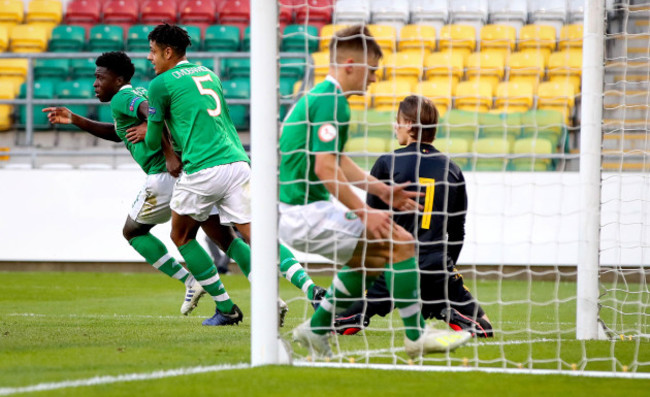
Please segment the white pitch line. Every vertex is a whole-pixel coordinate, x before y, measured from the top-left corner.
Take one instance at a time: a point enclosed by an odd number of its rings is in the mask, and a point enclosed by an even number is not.
[[[41,318],[45,317],[56,318],[69,318],[92,319],[163,319],[185,319],[190,317],[180,315],[176,316],[150,315],[126,315],[120,314],[106,315],[84,314],[49,314],[27,313],[10,313],[6,316],[15,317],[37,317]]]
[[[200,366],[167,370],[161,370],[148,373],[136,373],[113,376],[100,376],[86,379],[72,380],[57,382],[41,383],[29,386],[0,388],[0,396],[31,392],[45,391],[69,388],[107,384],[156,379],[204,373],[250,368],[250,364],[241,363],[229,365]]]

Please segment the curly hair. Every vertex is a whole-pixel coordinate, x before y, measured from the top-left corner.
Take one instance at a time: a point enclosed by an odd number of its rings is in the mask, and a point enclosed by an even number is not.
[[[153,41],[158,45],[164,47],[171,47],[178,56],[185,56],[187,47],[191,46],[190,36],[186,30],[176,25],[171,25],[166,23],[157,26],[149,33],[148,38],[149,41]]]
[[[122,77],[127,82],[129,82],[135,73],[135,68],[129,56],[121,51],[110,52],[102,53],[95,61],[96,66],[108,69],[116,75]]]

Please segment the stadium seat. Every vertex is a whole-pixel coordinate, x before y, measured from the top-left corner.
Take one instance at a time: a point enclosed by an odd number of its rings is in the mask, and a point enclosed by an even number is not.
[[[278,1],[278,19],[279,31],[281,32],[289,25],[293,23],[293,3],[290,5],[283,4],[283,1]],[[291,0],[287,0],[285,1],[291,2]],[[316,29],[318,33],[318,28],[316,28]]]
[[[452,79],[456,84],[464,76],[464,58],[462,54],[455,52],[446,51],[444,52],[436,52],[429,55],[425,58],[425,76],[427,80],[435,78],[441,78]]]
[[[439,35],[441,28],[449,22],[449,5],[447,0],[410,0],[411,24],[428,25],[435,28],[435,32]]]
[[[541,51],[545,56],[545,60],[548,60],[548,56],[556,47],[556,34],[554,26],[540,25],[527,25],[522,27],[519,33],[519,41],[518,45],[519,51],[529,51],[527,50]]]
[[[9,81],[13,84],[19,88],[24,81],[26,77],[28,68],[28,59],[10,58],[2,58],[0,61],[0,78],[4,81]]]
[[[439,46],[440,52],[448,51],[463,53],[465,57],[476,49],[476,31],[474,27],[469,25],[463,25],[453,24],[443,26],[440,32]]]
[[[334,11],[332,17],[334,24],[345,24],[349,25],[360,24],[368,24],[370,21],[370,0],[337,0],[334,6]]]
[[[8,105],[0,105],[0,131],[5,131],[11,129],[12,124],[11,114],[14,106]],[[16,96],[16,90],[14,84],[10,81],[4,81],[0,79],[0,99],[5,100],[13,100]]]
[[[11,29],[6,26],[2,25],[0,25],[0,52],[4,52],[8,49],[9,45],[9,30]]]
[[[24,5],[23,1],[19,0],[2,0],[0,3],[0,25],[3,25],[9,27],[22,23],[24,19]]]
[[[93,86],[94,79],[87,78],[70,81],[64,81],[56,84],[55,89],[56,96],[61,99],[90,99],[95,97]],[[90,113],[90,105],[66,105],[72,112],[87,117]],[[79,131],[79,128],[71,124],[62,124],[57,125],[57,129],[66,130]]]
[[[281,45],[281,51],[290,52],[307,52],[311,53],[317,51],[319,43],[318,36],[318,30],[316,27],[307,25],[288,25],[284,30]]]
[[[450,2],[450,7],[449,11],[450,17],[450,23],[468,25],[474,27],[476,36],[475,39],[479,39],[478,34],[483,26],[488,20],[488,0],[455,0]]]
[[[250,80],[245,78],[238,78],[236,79],[226,80],[222,81],[223,93],[226,99],[250,99]],[[228,105],[229,113],[234,125],[237,130],[244,130],[249,128],[249,106],[245,105]]]
[[[228,52],[234,52],[239,51],[240,45],[240,33],[239,28],[235,26],[219,25],[212,25],[206,29],[205,34],[204,47],[205,51]]]
[[[293,96],[294,86],[297,80],[294,79],[290,77],[280,77],[279,82],[279,94],[284,98],[290,98]]]
[[[250,78],[250,58],[230,58],[222,60],[222,66],[224,71],[223,75],[228,76],[229,79],[242,78],[246,79]]]
[[[55,26],[61,23],[63,14],[62,3],[58,0],[31,0],[28,5],[25,20],[28,24],[37,24],[42,25],[47,28],[48,38],[50,33]]]
[[[348,101],[351,110],[362,110],[360,111],[366,110],[370,108],[372,103],[372,98],[371,93],[367,92],[363,95],[359,95],[353,94],[348,97]],[[370,86],[373,87],[376,83]]]
[[[580,92],[580,88],[582,72],[582,50],[575,49],[573,50],[568,50],[552,53],[549,58],[548,75],[550,81],[565,83],[571,85],[576,93]]]
[[[47,47],[48,35],[45,27],[30,24],[28,25],[18,25],[12,28],[10,36],[10,50],[17,53],[22,52],[41,52],[46,51]]]
[[[539,86],[538,93],[538,99],[537,108],[541,110],[555,110],[561,112],[564,116],[565,121],[567,124],[573,110],[575,102],[575,92],[572,86],[568,84],[554,81],[541,83]]]
[[[408,23],[410,15],[409,8],[409,0],[373,0],[371,4],[371,20],[373,24],[393,26],[397,32],[406,24]]]
[[[517,35],[516,30],[514,27],[507,25],[498,25],[492,24],[490,25],[485,25],[480,32],[480,46],[481,52],[490,51],[496,51],[502,53],[505,60],[507,55],[507,54],[515,50]]]
[[[433,142],[433,146],[440,152],[451,156],[453,162],[457,164],[462,170],[469,170],[469,158],[465,157],[456,157],[452,155],[458,154],[458,155],[462,154],[469,155],[472,151],[472,146],[468,140],[460,138],[441,137],[437,137]]]
[[[141,5],[141,16],[140,23],[144,24],[157,25],[161,23],[167,23],[174,24],[177,20],[177,4],[176,0],[145,0]]]
[[[479,138],[474,145],[474,151],[477,155],[474,160],[474,169],[477,171],[503,171],[507,169],[508,164],[508,160],[506,156],[510,153],[510,144],[507,139],[497,138]]]
[[[135,70],[134,79],[148,79],[154,76],[154,72],[153,67],[151,63],[148,59],[144,58],[131,58],[133,65],[134,63]]]
[[[346,27],[348,25],[337,25],[329,24],[322,27],[320,33],[319,37],[320,41],[319,47],[320,51],[329,51],[329,46],[332,38],[336,32]]]
[[[499,82],[503,79],[505,67],[503,56],[498,52],[491,52],[483,51],[470,54],[467,60],[466,76],[468,80],[477,80],[489,82],[494,89]]]
[[[583,23],[584,15],[585,0],[568,0],[568,22],[572,24],[579,24]]]
[[[552,143],[546,139],[540,138],[523,138],[515,141],[513,153],[519,155],[525,155],[525,157],[516,157],[511,160],[512,168],[517,171],[545,171],[552,170],[552,165],[553,163],[551,158],[544,158],[543,156],[552,154],[553,150]]]
[[[556,33],[558,33],[562,26],[566,24],[567,18],[567,0],[531,0],[529,9],[531,22],[535,24],[544,25],[549,25],[554,27]]]
[[[378,82],[370,86],[370,92],[373,98],[374,104],[374,109],[377,111],[392,111],[397,112],[397,107],[404,98],[412,94],[412,84],[409,80],[395,79],[391,80]]]
[[[489,8],[490,22],[493,24],[506,25],[514,27],[517,33],[526,22],[528,17],[528,7],[527,0],[489,0]]]
[[[414,84],[421,80],[423,74],[424,64],[424,59],[423,54],[414,52],[397,52],[385,56],[383,62],[385,69],[385,73],[386,79],[393,79],[398,78],[403,80],[407,80],[412,84]]]
[[[155,28],[155,25],[133,25],[128,29],[127,39],[126,43],[127,51],[138,52],[149,52],[149,43],[148,36],[151,31]]]
[[[187,52],[194,52],[201,51],[202,47],[201,33],[201,29],[197,26],[191,25],[177,25],[187,31],[190,38],[191,45],[187,48]]]
[[[280,70],[280,77],[286,77],[295,80],[304,78],[306,63],[304,58],[288,58],[280,58],[279,62]]]
[[[529,83],[523,82],[502,82],[496,87],[495,109],[501,112],[511,113],[512,112],[524,112],[529,110],[533,105],[534,97],[533,87]]]
[[[250,51],[251,31],[250,26],[246,26],[248,27],[243,28],[242,47],[242,51],[246,51],[246,52]]]
[[[48,81],[39,82],[35,80],[33,90],[33,97],[36,99],[50,99],[54,98],[54,88],[52,82]],[[33,128],[36,130],[46,130],[51,128],[51,127],[46,114],[41,111],[48,106],[39,105],[35,105],[32,107],[33,111]],[[17,128],[24,129],[27,123],[26,105],[21,105],[17,107]],[[20,93],[18,98],[23,99],[27,98],[27,89],[26,84],[22,84],[20,88]]]
[[[567,136],[567,130],[564,116],[561,112],[554,110],[531,110],[521,115],[521,121],[522,129],[521,138],[540,138],[549,140],[553,148],[557,147],[559,143],[564,141]]]
[[[316,27],[320,29],[326,25],[331,23],[334,4],[334,0],[309,0],[298,2],[295,11],[296,24],[308,24]]]
[[[77,59],[70,59],[70,70],[71,74],[74,79],[93,78],[95,73],[96,67],[94,58],[81,58]]]
[[[490,82],[486,81],[473,80],[459,83],[456,88],[455,107],[460,110],[474,111],[479,112],[487,112],[492,107],[493,87]]]
[[[583,35],[584,29],[582,24],[572,24],[563,26],[560,31],[559,48],[560,50],[571,49],[582,49],[583,43]]]
[[[406,25],[401,29],[399,34],[398,49],[400,51],[419,51],[426,55],[436,50],[436,32],[434,27],[425,25]]]
[[[86,40],[86,31],[82,26],[60,25],[53,29],[50,40],[48,50],[51,52],[81,52],[84,48]]]
[[[359,137],[357,138],[350,138],[346,143],[344,150],[359,167],[365,170],[370,170],[380,155],[388,151],[387,144],[389,142],[387,139],[375,137]]]
[[[222,24],[237,26],[242,30],[243,30],[250,25],[250,0],[233,0],[229,1],[224,1],[218,11],[219,15],[219,22]]]
[[[433,102],[437,109],[440,117],[443,117],[452,106],[452,98],[455,94],[455,85],[451,79],[444,80],[442,79],[438,79],[434,80],[424,81],[417,84],[414,88],[414,93],[425,97],[429,99]]]
[[[478,139],[480,134],[480,130],[479,113],[454,109],[450,109],[440,121],[440,125],[436,135],[439,138],[444,137],[448,137],[456,139],[462,139],[467,140],[471,148],[476,139]]]
[[[512,149],[515,141],[521,134],[521,113],[501,113],[499,114],[490,112],[488,113],[478,113],[478,121],[481,127],[479,138],[493,138],[506,139],[510,145],[509,148]]]
[[[543,77],[545,72],[543,57],[537,56],[531,52],[517,52],[512,54],[511,54],[508,60],[509,74],[509,81],[514,82],[527,82],[532,85],[535,92],[540,81]]]
[[[65,23],[69,25],[74,25],[83,26],[87,31],[93,26],[99,23],[101,19],[101,0],[73,0],[67,3],[65,18]]]
[[[103,23],[107,25],[117,25],[122,27],[125,34],[130,27],[138,22],[139,16],[139,2],[124,0],[108,0],[103,7]]]
[[[322,79],[328,74],[330,61],[330,53],[321,51],[322,52],[316,52],[311,54],[313,65],[309,65],[313,70],[315,80]]]
[[[98,25],[91,28],[89,36],[89,41],[88,43],[90,51],[98,52],[119,51],[124,50],[124,32],[122,26],[110,25]]]
[[[187,0],[180,3],[179,8],[179,23],[186,25],[194,25],[200,27],[203,31],[209,26],[215,24],[217,11],[215,4],[211,1],[207,0]]]
[[[67,78],[70,68],[70,59],[50,59],[47,58],[43,59],[34,59],[34,77],[36,80],[51,79],[65,80]]]
[[[393,26],[387,25],[378,25],[372,24],[367,26],[369,32],[374,38],[377,43],[381,48],[384,55],[392,53],[396,51],[396,45],[397,37],[396,30]]]

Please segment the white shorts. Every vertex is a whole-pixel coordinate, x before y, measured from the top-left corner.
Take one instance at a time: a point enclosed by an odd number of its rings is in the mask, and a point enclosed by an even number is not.
[[[294,205],[280,204],[279,237],[290,246],[298,250],[308,253],[319,254],[340,264],[345,264],[351,259],[360,238],[364,230],[364,225],[358,217],[351,211],[330,201],[319,201],[305,205]]]
[[[250,223],[251,219],[250,190],[250,165],[245,162],[236,162],[204,169],[191,174],[183,173],[178,179],[175,184],[171,202],[171,209],[178,214],[187,215],[200,222],[205,221],[212,213],[214,206],[218,209],[222,224],[228,225]]]
[[[141,224],[161,224],[167,222],[171,217],[170,203],[174,186],[176,179],[168,173],[164,172],[147,176],[144,185],[138,195],[129,213],[130,218]]]

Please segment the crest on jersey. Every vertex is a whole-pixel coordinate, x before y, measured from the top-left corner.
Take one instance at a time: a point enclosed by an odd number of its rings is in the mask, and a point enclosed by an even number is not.
[[[329,142],[335,139],[337,135],[337,129],[331,124],[324,124],[319,128],[318,133],[319,139],[323,142]]]

